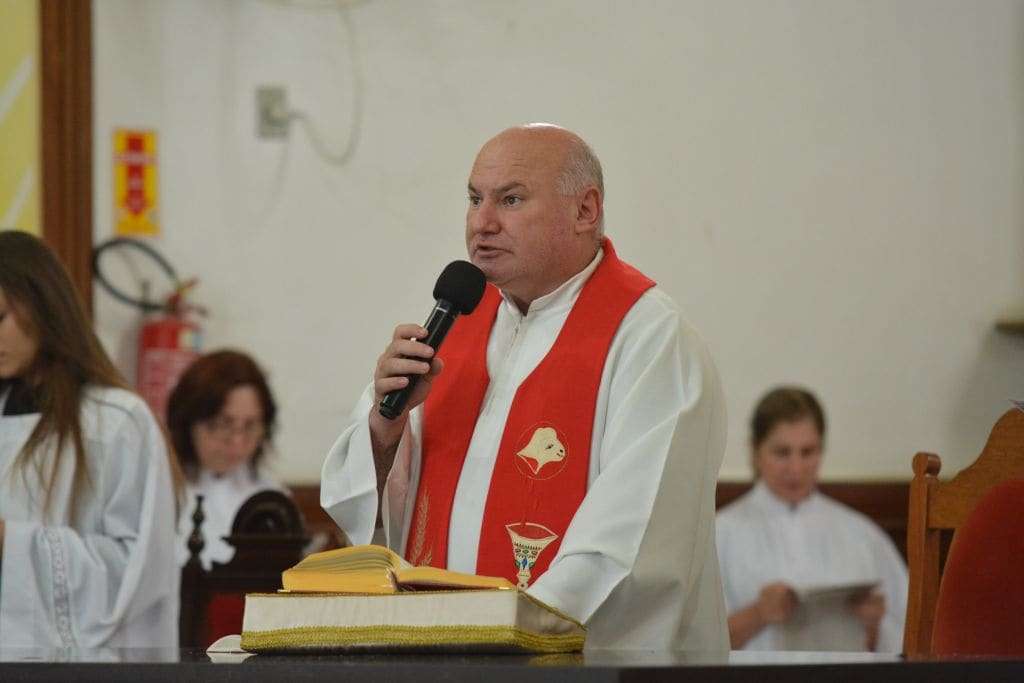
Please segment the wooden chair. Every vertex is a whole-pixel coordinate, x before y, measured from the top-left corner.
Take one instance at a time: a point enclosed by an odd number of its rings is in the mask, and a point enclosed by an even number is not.
[[[949,535],[961,526],[982,496],[994,486],[1006,480],[1024,477],[1024,412],[1015,408],[1004,414],[995,424],[982,452],[974,462],[948,481],[939,481],[937,476],[941,468],[941,460],[936,454],[919,452],[913,459],[914,477],[910,486],[907,544],[909,579],[908,601],[904,637],[904,653],[909,656],[931,654],[935,612],[942,570],[943,534]]]
[[[300,561],[308,539],[301,514],[293,501],[285,494],[275,491],[261,491],[245,502],[236,515],[231,534],[225,540],[236,549],[234,557],[226,564],[214,563],[209,571],[203,568],[199,559],[204,543],[201,527],[204,520],[202,506],[203,496],[197,496],[196,508],[192,516],[193,528],[188,541],[190,559],[182,570],[180,598],[179,639],[181,647],[205,647],[223,635],[240,633],[245,592],[273,592],[281,588],[281,572]]]

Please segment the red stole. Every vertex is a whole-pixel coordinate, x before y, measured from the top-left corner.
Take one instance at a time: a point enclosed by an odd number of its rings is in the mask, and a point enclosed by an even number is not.
[[[609,239],[604,240],[604,257],[583,288],[550,351],[517,389],[500,444],[482,520],[476,574],[507,577],[524,588],[546,570],[586,493],[596,399],[607,353],[620,323],[633,304],[654,282],[617,258]],[[486,347],[502,296],[491,284],[474,313],[457,319],[440,352],[446,368],[435,381],[424,407],[420,480],[405,553],[410,563],[446,567],[451,508],[461,471],[489,381],[486,366]]]

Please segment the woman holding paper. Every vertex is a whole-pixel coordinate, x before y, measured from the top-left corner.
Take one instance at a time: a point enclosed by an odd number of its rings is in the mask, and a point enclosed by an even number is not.
[[[794,635],[798,620],[807,618],[808,610],[800,611],[800,595],[844,596],[837,609],[845,610],[863,626],[863,649],[893,652],[901,651],[907,588],[906,567],[889,538],[866,517],[816,491],[825,435],[825,415],[814,395],[802,388],[780,387],[762,397],[751,420],[751,449],[757,480],[751,491],[718,513],[716,530],[732,649],[776,650],[810,647]],[[850,642],[815,642],[814,649],[850,649]],[[804,625],[817,639],[826,630]]]
[[[68,275],[53,253],[37,238],[21,232],[0,232],[0,642],[6,647],[82,648],[178,646],[179,571],[173,555],[176,486],[180,488],[180,476],[159,426],[145,403],[127,388],[93,332]]]

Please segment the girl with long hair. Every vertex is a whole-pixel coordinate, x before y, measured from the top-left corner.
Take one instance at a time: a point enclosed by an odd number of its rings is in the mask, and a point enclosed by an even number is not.
[[[87,648],[177,646],[179,573],[174,557],[176,494],[182,477],[162,431],[146,404],[128,389],[96,337],[65,269],[43,242],[24,232],[0,231],[0,641],[6,646]]]

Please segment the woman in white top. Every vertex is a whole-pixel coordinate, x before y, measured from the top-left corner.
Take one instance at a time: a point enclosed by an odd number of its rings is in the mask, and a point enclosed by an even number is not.
[[[205,519],[201,527],[205,543],[199,559],[208,570],[212,562],[228,563],[234,555],[234,548],[222,539],[230,534],[235,516],[242,504],[258,491],[285,489],[262,469],[263,458],[271,445],[276,423],[276,405],[264,373],[249,355],[233,350],[220,350],[205,355],[194,362],[181,377],[167,400],[167,422],[171,437],[186,477],[186,502],[179,525],[178,561],[183,566],[188,560],[187,540],[193,525],[191,518],[198,495],[202,495]]]
[[[173,553],[176,488],[182,479],[158,425],[145,403],[129,390],[98,342],[67,273],[51,251],[38,239],[25,233],[0,231],[0,642],[6,647],[80,648],[177,646],[179,573]]]
[[[863,649],[892,652],[901,651],[907,589],[906,566],[889,538],[869,518],[816,491],[825,435],[825,419],[821,406],[811,392],[795,387],[780,387],[770,392],[760,400],[751,422],[751,445],[757,480],[752,490],[719,512],[716,522],[718,547],[732,649],[801,649],[800,641],[788,627],[797,619],[797,589],[844,584],[875,584],[875,589],[852,592],[843,609],[849,609],[863,626]],[[827,643],[814,649],[847,649],[846,643]],[[827,624],[818,623],[814,639],[830,638],[822,635]],[[853,648],[861,644],[855,631]]]

